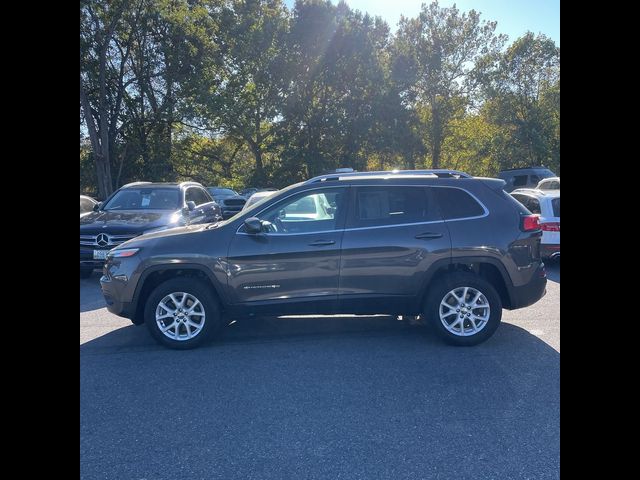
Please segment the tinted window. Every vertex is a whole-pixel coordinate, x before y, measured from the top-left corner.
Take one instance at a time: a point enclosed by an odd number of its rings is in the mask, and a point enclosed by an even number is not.
[[[528,195],[518,194],[513,194],[513,197],[521,203],[533,214],[541,214],[540,204],[539,200],[536,198]]]
[[[211,195],[223,195],[234,196],[238,194],[234,191],[230,189],[222,188],[209,188],[208,190]]]
[[[434,192],[437,196],[439,206],[443,216],[446,219],[466,218],[484,215],[484,209],[471,195],[462,189],[454,188],[433,188]]]
[[[202,189],[195,187],[191,187],[187,189],[185,196],[185,202],[193,201],[197,206],[212,201],[206,192]]]
[[[531,175],[530,177],[531,183],[535,183],[537,186],[537,184],[540,180],[540,177],[537,175]]]
[[[513,185],[517,187],[520,186],[526,186],[527,184],[527,175],[519,175],[514,177],[513,181]]]
[[[560,182],[555,180],[550,180],[552,181],[545,181],[541,184],[539,188],[543,190],[553,190],[560,189]]]
[[[259,215],[260,219],[270,222],[273,226],[269,229],[274,233],[311,233],[321,231],[329,231],[337,229],[337,220],[343,212],[345,191],[344,187],[334,189],[324,189],[307,192],[291,197],[275,205]]]
[[[436,210],[428,200],[427,189],[423,187],[359,187],[356,192],[356,199],[353,218],[353,226],[358,227],[378,226],[424,222],[438,219]]]
[[[560,217],[560,198],[556,198],[552,200],[552,205],[554,217]]]
[[[180,207],[180,192],[178,188],[128,188],[117,192],[107,203],[104,207],[104,210],[142,210],[151,209],[172,210]]]

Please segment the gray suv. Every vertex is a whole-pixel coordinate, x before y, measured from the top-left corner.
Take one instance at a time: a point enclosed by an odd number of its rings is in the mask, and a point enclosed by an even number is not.
[[[229,318],[246,316],[336,313],[422,315],[445,341],[457,345],[475,345],[489,338],[499,325],[503,308],[516,310],[538,301],[545,293],[546,275],[540,256],[541,231],[538,218],[503,190],[503,180],[471,177],[461,172],[439,170],[327,174],[288,187],[226,221],[186,226],[140,236],[109,251],[100,284],[109,310],[138,324],[145,323],[155,339],[167,347],[182,349],[195,347],[212,337]]]

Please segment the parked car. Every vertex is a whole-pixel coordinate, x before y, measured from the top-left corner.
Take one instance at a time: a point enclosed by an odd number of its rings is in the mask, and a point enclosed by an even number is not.
[[[497,177],[504,180],[506,184],[504,189],[506,192],[510,192],[517,188],[535,188],[541,179],[552,177],[556,175],[550,170],[544,167],[531,167],[527,168],[519,168],[500,171]]]
[[[247,199],[231,189],[220,187],[207,187],[208,191],[216,202],[219,204],[222,210],[222,215],[224,219],[228,219],[240,211],[241,211]]]
[[[252,188],[247,188],[240,191],[239,194],[247,199],[248,199],[254,194],[258,192],[274,192],[278,190],[274,188],[260,188],[250,187]]]
[[[510,194],[526,207],[531,213],[539,216],[541,228],[543,233],[541,241],[541,256],[545,259],[560,259],[560,190],[554,190],[522,189],[516,189]]]
[[[169,183],[138,182],[123,186],[105,200],[98,209],[80,218],[80,277],[89,277],[94,269],[102,267],[109,250],[143,233],[182,226],[214,222],[222,219],[221,210],[201,184],[193,182]]]
[[[539,253],[541,233],[539,219],[503,190],[503,180],[475,178],[465,174],[436,170],[416,172],[383,172],[324,175],[287,187],[223,223],[179,228],[137,237],[109,251],[101,283],[108,310],[137,324],[145,323],[154,339],[168,347],[182,349],[195,347],[213,336],[227,318],[249,315],[324,314],[330,313],[424,315],[444,340],[455,345],[474,345],[489,339],[500,323],[503,308],[518,309],[536,302],[545,294],[546,274]],[[308,198],[317,212],[308,217]]]
[[[91,197],[83,195],[80,195],[80,216],[85,215],[93,210],[95,205],[96,205],[100,202]]]
[[[249,197],[243,207],[243,210],[260,201],[273,195],[278,190],[266,190],[264,191],[260,191],[256,192]]]
[[[542,190],[560,190],[560,177],[550,177],[540,181],[537,185],[535,189]]]

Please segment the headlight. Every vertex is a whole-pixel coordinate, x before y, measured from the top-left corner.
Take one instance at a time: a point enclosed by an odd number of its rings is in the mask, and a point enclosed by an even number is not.
[[[139,250],[139,248],[130,248],[126,249],[113,249],[108,252],[107,256],[110,258],[121,258],[130,257],[136,254]]]

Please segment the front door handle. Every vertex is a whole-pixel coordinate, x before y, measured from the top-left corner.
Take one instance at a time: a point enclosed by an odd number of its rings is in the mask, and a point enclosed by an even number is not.
[[[432,232],[425,232],[415,236],[416,239],[435,239],[440,238],[444,235],[442,233]]]
[[[324,246],[331,245],[335,244],[335,241],[329,240],[320,240],[309,243],[308,245],[313,246]]]

